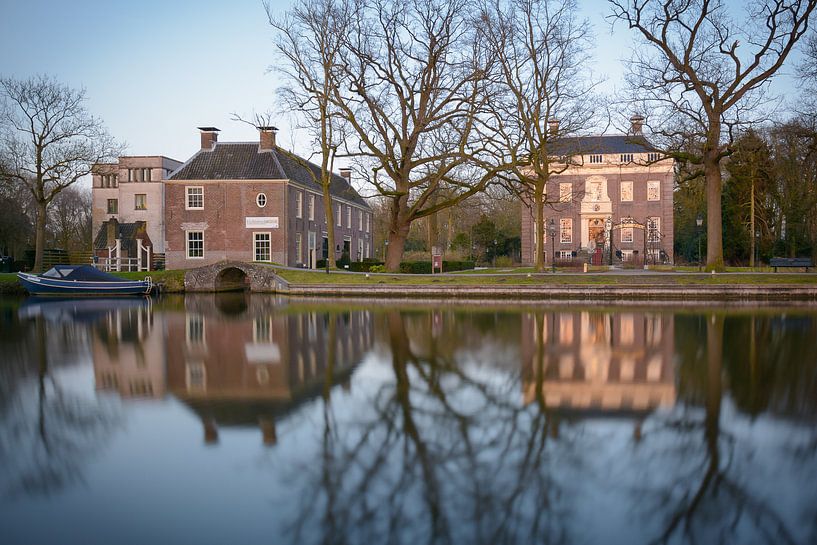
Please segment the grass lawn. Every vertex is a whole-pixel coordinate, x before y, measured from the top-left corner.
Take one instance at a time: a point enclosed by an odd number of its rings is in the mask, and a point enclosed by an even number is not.
[[[292,284],[322,284],[345,285],[378,284],[427,285],[603,285],[670,285],[777,284],[817,284],[817,274],[780,273],[776,274],[716,274],[670,275],[661,273],[632,275],[609,273],[542,274],[529,276],[516,274],[495,274],[491,276],[477,276],[473,274],[431,275],[393,275],[385,273],[377,274],[371,273],[368,278],[364,275],[359,275],[305,271],[279,270],[278,274]]]

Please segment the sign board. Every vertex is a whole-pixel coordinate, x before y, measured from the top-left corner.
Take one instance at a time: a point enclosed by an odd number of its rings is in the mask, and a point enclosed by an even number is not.
[[[245,228],[270,228],[277,229],[279,226],[279,217],[245,217]]]
[[[439,272],[442,272],[443,263],[442,262],[442,256],[440,255],[433,255],[432,258],[432,272],[433,274],[435,270],[439,270]]]

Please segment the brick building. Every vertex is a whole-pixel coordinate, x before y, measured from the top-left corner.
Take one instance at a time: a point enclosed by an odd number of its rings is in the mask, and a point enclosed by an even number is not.
[[[183,164],[181,162],[164,156],[121,156],[117,162],[94,165],[92,177],[92,217],[93,233],[98,233],[104,221],[114,218],[121,224],[145,223],[148,235],[154,246],[151,250],[155,253],[164,253],[164,217],[165,189],[164,183],[168,175]]]
[[[530,200],[523,201],[521,222],[522,262],[533,264],[539,247],[545,253],[545,263],[551,263],[555,252],[556,260],[589,259],[599,263],[609,263],[612,249],[613,263],[632,260],[641,263],[646,252],[649,262],[673,262],[673,205],[674,161],[651,151],[648,142],[641,133],[642,118],[634,115],[629,135],[583,137],[564,139],[555,144],[572,154],[571,164],[563,173],[551,176],[546,189],[545,228],[540,244],[536,244],[535,223],[536,212]],[[552,224],[556,230],[552,245],[548,227]]]
[[[277,146],[275,140],[277,128],[261,127],[259,142],[217,142],[218,128],[201,126],[201,149],[170,176],[166,183],[165,230],[167,269],[180,269],[197,267],[225,260],[272,262],[315,269],[318,260],[325,258],[329,253],[322,189],[319,183],[320,167]],[[341,175],[333,175],[331,190],[334,214],[335,258],[347,255],[352,262],[372,256],[371,209],[350,184],[351,170],[341,170]]]

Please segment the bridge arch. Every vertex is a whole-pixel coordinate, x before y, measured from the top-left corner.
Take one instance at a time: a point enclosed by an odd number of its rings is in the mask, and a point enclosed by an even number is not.
[[[248,289],[253,292],[288,292],[288,284],[284,279],[277,275],[273,266],[233,261],[223,261],[213,264],[186,271],[185,276],[185,290],[189,292],[197,292],[238,291]]]

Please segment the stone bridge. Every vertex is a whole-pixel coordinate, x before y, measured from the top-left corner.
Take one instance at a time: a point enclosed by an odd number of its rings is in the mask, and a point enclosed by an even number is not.
[[[185,292],[209,292],[247,290],[254,292],[277,292],[288,291],[288,282],[277,275],[273,266],[233,261],[222,261],[217,263],[186,271],[184,280]]]

